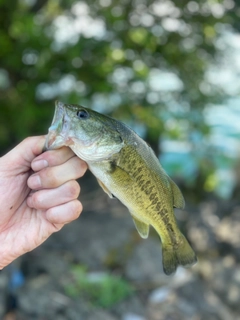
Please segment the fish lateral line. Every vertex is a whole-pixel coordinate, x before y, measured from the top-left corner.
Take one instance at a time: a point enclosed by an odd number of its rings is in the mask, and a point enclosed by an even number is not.
[[[78,157],[86,161],[90,170],[97,179],[100,185],[110,198],[116,197],[127,207],[131,214],[137,230],[141,237],[147,239],[150,225],[154,228],[161,238],[164,273],[169,274],[174,273],[178,265],[188,266],[196,262],[197,258],[189,243],[179,229],[174,214],[173,207],[184,209],[185,201],[180,190],[173,180],[166,173],[155,154],[148,144],[131,129],[123,123],[85,107],[72,104],[67,104],[57,101],[54,115],[45,146],[46,150],[53,150],[68,145]]]

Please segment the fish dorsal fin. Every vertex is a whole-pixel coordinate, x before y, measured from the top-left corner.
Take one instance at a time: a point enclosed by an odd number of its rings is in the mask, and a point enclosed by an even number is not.
[[[173,196],[173,206],[177,208],[183,209],[185,206],[185,201],[183,196],[180,190],[173,180],[170,177],[169,180]]]
[[[148,238],[149,232],[149,225],[139,220],[133,216],[132,216],[135,226],[140,236],[144,239]]]

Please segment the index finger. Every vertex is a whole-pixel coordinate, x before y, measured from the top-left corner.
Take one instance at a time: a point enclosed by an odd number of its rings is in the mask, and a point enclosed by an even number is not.
[[[50,150],[43,153],[37,157],[32,161],[31,166],[34,171],[38,171],[44,168],[45,167],[51,167],[60,165],[64,163],[70,159],[75,156],[75,155],[72,150],[68,147],[62,147],[62,148],[54,150]]]

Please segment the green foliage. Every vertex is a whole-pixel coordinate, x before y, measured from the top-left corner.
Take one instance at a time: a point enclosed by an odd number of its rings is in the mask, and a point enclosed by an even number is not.
[[[107,274],[99,274],[94,276],[87,272],[85,266],[77,265],[72,267],[71,274],[71,281],[65,284],[65,293],[74,298],[81,297],[89,301],[92,305],[101,307],[105,308],[109,308],[118,302],[119,302],[126,298],[133,293],[133,289],[131,285],[120,277],[115,275]]]
[[[228,22],[230,18],[227,14],[221,17],[214,16],[211,11],[213,4],[202,1],[195,5],[190,1],[160,3],[156,1],[95,1],[91,0],[86,2],[43,0],[41,1],[4,1],[0,3],[0,44],[1,50],[0,55],[1,75],[4,71],[7,80],[0,88],[1,116],[3,131],[7,133],[1,136],[0,147],[4,147],[31,134],[45,133],[48,126],[46,119],[51,119],[54,98],[61,98],[66,101],[76,103],[83,102],[91,106],[109,110],[119,108],[127,118],[131,117],[133,106],[139,105],[151,119],[146,125],[150,139],[155,141],[163,130],[161,123],[161,110],[165,109],[171,113],[171,104],[176,103],[187,104],[193,109],[204,106],[211,98],[198,88],[203,80],[205,69],[209,62],[214,59],[215,41],[218,35],[216,23]],[[161,89],[161,84],[153,83],[149,83],[149,77],[153,70],[161,70],[175,73],[182,83],[182,89],[167,92]],[[96,29],[103,30],[99,34]],[[90,28],[96,23],[95,29]],[[156,112],[150,112],[154,107]],[[158,119],[159,126],[155,125]],[[185,117],[189,112],[184,112]],[[156,133],[155,127],[159,127]]]
[[[122,0],[91,0],[87,1],[45,0],[34,1],[20,0],[0,1],[0,150],[4,152],[26,136],[46,133],[52,118],[55,99],[61,99],[66,102],[82,104],[115,116],[119,119],[144,128],[143,134],[158,154],[159,150],[159,137],[163,136],[172,139],[189,141],[192,145],[191,132],[199,131],[203,139],[209,135],[209,128],[204,122],[202,111],[208,105],[223,98],[223,92],[207,80],[205,76],[206,68],[219,57],[217,41],[224,26],[236,23],[239,10],[231,5],[231,1],[198,1],[186,0],[178,1],[136,0],[132,1]],[[182,119],[188,122],[186,129],[182,130]],[[175,119],[174,128],[169,123],[169,119]]]

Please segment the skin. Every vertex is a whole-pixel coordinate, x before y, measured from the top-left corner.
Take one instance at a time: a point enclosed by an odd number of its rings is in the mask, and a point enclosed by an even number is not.
[[[2,269],[18,257],[40,245],[53,233],[60,230],[64,225],[78,218],[82,210],[82,205],[78,199],[80,191],[80,186],[75,180],[83,175],[87,169],[86,163],[80,159],[67,147],[42,153],[46,137],[44,136],[30,137],[24,140],[7,154],[0,158],[0,265],[0,269]]]

